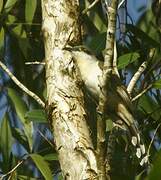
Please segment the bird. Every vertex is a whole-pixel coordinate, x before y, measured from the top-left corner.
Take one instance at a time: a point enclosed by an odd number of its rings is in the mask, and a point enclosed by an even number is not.
[[[125,126],[129,131],[131,135],[131,141],[132,145],[136,147],[136,156],[141,159],[140,161],[140,165],[143,166],[143,165],[148,163],[148,157],[146,153],[145,146],[140,136],[140,133],[137,126],[137,122],[134,117],[133,107],[131,102],[130,97],[125,87],[122,83],[119,77],[116,73],[112,73],[109,83],[108,88],[107,95],[107,99],[108,99],[106,104],[107,108],[107,112],[105,109],[105,111],[110,118],[117,124],[122,127]],[[102,68],[103,66],[103,62],[97,59],[98,58],[85,48],[79,47],[72,47],[70,49],[72,56],[76,63],[80,72],[81,77],[84,84],[91,97],[94,99],[94,102],[98,103],[99,99],[99,96],[101,92],[99,77],[101,77],[103,72]]]

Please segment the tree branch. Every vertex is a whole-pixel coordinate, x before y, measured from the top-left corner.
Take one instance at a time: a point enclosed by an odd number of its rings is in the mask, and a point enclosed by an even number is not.
[[[116,19],[117,9],[118,1],[116,0],[112,0],[111,4],[108,8],[108,24],[106,40],[106,45],[105,54],[104,59],[105,57],[104,68],[104,72],[105,70],[107,71],[111,70],[113,68],[114,48],[114,44],[116,28]]]
[[[109,164],[107,165],[108,162],[106,162],[106,121],[105,112],[104,112],[107,107],[106,108],[107,93],[109,89],[109,88],[106,86],[110,84],[110,80],[112,73],[113,70],[115,70],[114,65],[117,62],[115,61],[114,60],[114,45],[116,26],[116,21],[117,7],[118,1],[116,0],[112,0],[111,4],[112,5],[108,6],[108,14],[107,12],[108,18],[108,26],[106,38],[106,47],[104,57],[104,62],[103,73],[102,77],[99,77],[100,82],[100,86],[101,92],[99,98],[99,104],[97,109],[100,114],[103,114],[103,117],[97,119],[97,134],[98,132],[97,141],[98,163],[99,173],[99,178],[103,180],[107,179],[108,177],[108,172],[106,172],[106,166],[108,166],[110,170]]]
[[[25,160],[24,159],[20,161],[20,163],[19,161],[17,165],[8,172],[0,177],[0,180],[2,180],[7,176],[14,172]]]
[[[45,63],[46,62],[33,61],[35,62],[25,62],[25,65],[43,65],[44,67]]]
[[[18,80],[11,72],[6,66],[7,65],[4,65],[0,60],[0,66],[8,75],[19,88],[35,100],[36,100],[39,105],[43,108],[45,107],[45,104],[36,94],[31,91]]]
[[[106,172],[110,172],[111,168],[110,169],[110,165],[112,162],[112,158],[114,154],[116,142],[115,140],[116,138],[116,133],[117,131],[115,125],[110,131],[109,137],[108,138],[107,149],[106,154],[107,152],[106,161],[107,161],[106,166]]]
[[[133,98],[132,99],[131,101],[134,102],[135,101],[148,91],[152,86],[152,84],[151,84],[147,87],[140,93]]]
[[[118,5],[118,9],[120,9],[120,8],[125,2],[125,0],[122,0]]]
[[[130,81],[130,82],[127,88],[128,94],[129,92],[130,96],[133,90],[135,85],[142,74],[145,70],[147,66],[147,62],[143,62],[136,73],[134,75]]]
[[[148,148],[147,155],[149,158],[150,154],[150,150],[155,137],[157,132],[161,125],[161,124],[160,122],[155,130],[152,138]]]
[[[85,14],[93,8],[100,0],[96,0],[92,2],[87,8],[82,11],[82,14]]]

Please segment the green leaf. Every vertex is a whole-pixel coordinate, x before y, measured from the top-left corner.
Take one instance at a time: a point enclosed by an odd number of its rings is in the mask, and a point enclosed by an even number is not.
[[[28,51],[30,47],[29,40],[30,39],[24,38],[19,38],[18,40],[19,46],[21,50],[21,51],[23,54],[26,60],[27,58],[28,60]]]
[[[96,27],[99,32],[106,32],[107,28],[105,24],[99,14],[95,11],[91,16],[90,13],[87,13],[87,14],[89,18],[92,22],[95,27]],[[85,0],[85,8],[89,7],[90,3],[91,4],[89,0]]]
[[[25,135],[20,129],[16,128],[12,128],[12,130],[11,128],[13,136],[18,142],[19,143],[28,151],[31,151],[29,149],[29,145],[27,139]]]
[[[3,0],[0,0],[0,14],[1,12],[1,11],[3,7]]]
[[[7,17],[7,24],[9,24],[9,25],[13,23],[17,20],[16,16],[10,15],[10,13]]]
[[[44,159],[48,161],[58,160],[58,154],[56,153],[51,153],[53,154],[48,154],[44,155]]]
[[[15,106],[15,107],[17,114],[19,117],[23,125],[24,124],[26,123],[26,120],[24,116],[27,111],[27,107],[25,103],[22,99],[16,92],[16,91],[10,88],[8,88],[8,94],[12,101]]]
[[[152,8],[149,8],[145,11],[144,12],[139,19],[139,20],[137,24],[137,28],[138,26],[140,30],[141,29],[146,35],[147,36],[151,38],[157,42],[159,44],[157,45],[159,48],[160,44],[160,33],[158,33],[158,29],[156,25],[156,18],[151,9]],[[143,35],[142,37],[142,41],[143,39],[142,43],[147,43],[143,41],[145,40],[146,42],[146,39]],[[148,46],[152,46],[154,44],[150,44],[150,42]]]
[[[2,56],[4,51],[4,41],[5,35],[4,28],[2,26],[0,33],[0,56]]]
[[[133,25],[129,24],[128,23],[127,27],[129,31],[133,33],[135,37],[139,38],[144,41],[142,42],[145,44],[146,44],[151,47],[159,47],[160,45],[158,42],[153,39],[146,33],[140,29]]]
[[[18,177],[18,180],[37,180],[39,178],[34,178],[27,176],[21,175],[16,176]]]
[[[7,0],[7,1],[4,7],[6,12],[9,12],[14,6],[17,1],[18,0]]]
[[[132,63],[137,60],[139,60],[137,59],[141,56],[136,52],[132,52],[134,53],[128,53],[123,55],[118,58],[118,69],[123,69],[124,68],[131,63]]]
[[[44,159],[43,157],[37,154],[31,154],[30,156],[36,165],[37,167],[40,171],[46,180],[52,180],[53,179],[51,170],[50,169],[48,164]]]
[[[159,109],[159,105],[155,102],[153,98],[147,95],[143,95],[139,100],[138,105],[139,110],[143,113],[149,114],[152,118],[156,120],[156,121],[160,119],[161,116],[161,112],[157,110]]]
[[[23,28],[22,24],[19,24],[13,28],[12,29],[12,34],[13,32],[15,36],[16,35],[18,37],[23,37],[22,33],[23,35],[22,31],[23,33]]]
[[[95,12],[94,15],[91,20],[92,20],[92,21],[95,26],[99,31],[100,32],[106,32],[107,28],[105,24],[103,22],[101,18],[98,13]]]
[[[155,159],[153,163],[153,166],[151,170],[147,179],[148,180],[160,180],[161,178],[161,169],[160,171],[161,163],[161,150],[160,150]]]
[[[161,79],[158,80],[153,83],[153,88],[160,89],[161,89]]]
[[[19,46],[19,47],[21,51],[25,57],[27,60],[28,58],[28,50],[30,47],[29,39],[27,38],[27,34],[25,30],[22,25],[23,24],[20,24],[16,26],[12,29],[12,33],[16,36]]]
[[[28,111],[25,115],[25,117],[31,120],[32,121],[39,123],[47,123],[47,117],[44,110],[38,109],[33,109],[35,110]]]
[[[0,146],[2,151],[3,165],[3,171],[6,172],[8,171],[10,167],[9,168],[10,162],[10,158],[12,143],[13,143],[12,140],[12,135],[10,126],[8,116],[7,118],[7,114],[6,113],[2,121],[0,132]]]
[[[47,98],[47,88],[45,87],[43,91],[43,96],[46,100]]]
[[[25,9],[25,14],[26,22],[32,22],[33,20],[33,19],[35,12],[37,4],[37,0],[26,0]]]
[[[106,42],[106,33],[98,33],[100,34],[96,34],[94,37],[93,36],[91,40],[87,45],[95,54],[99,54],[102,53],[103,49],[104,50]]]
[[[25,117],[26,112],[28,111],[27,107],[25,103],[19,95],[17,95],[16,91],[10,88],[8,88],[8,94],[12,101],[12,103],[13,103],[17,114],[23,126],[23,129],[28,140],[29,145],[30,149],[31,152],[32,150],[33,141],[32,137],[33,131],[33,126],[31,121],[30,121],[26,118]]]
[[[111,131],[113,129],[114,125],[112,120],[111,119],[107,119],[106,122],[106,131]]]

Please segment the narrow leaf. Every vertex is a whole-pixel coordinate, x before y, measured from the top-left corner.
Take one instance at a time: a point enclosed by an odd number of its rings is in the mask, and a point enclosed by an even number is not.
[[[161,163],[161,152],[160,150],[156,157],[153,163],[153,166],[151,170],[147,179],[148,180],[160,180],[161,176],[161,169],[160,171]]]
[[[12,34],[13,32],[15,36],[16,35],[18,37],[22,37],[23,27],[21,23],[19,24],[13,28],[12,29]]]
[[[146,33],[137,27],[133,25],[129,24],[128,23],[127,28],[128,30],[133,33],[136,37],[141,39],[142,41],[143,39],[143,43],[146,44],[147,44],[152,47],[159,47],[160,45],[158,42],[153,39]]]
[[[33,178],[30,176],[31,177],[23,175],[18,175],[17,178],[18,176],[18,180],[37,180],[39,178]]]
[[[28,50],[30,47],[29,39],[27,38],[27,34],[23,26],[21,25],[23,24],[20,24],[16,26],[12,29],[12,33],[14,33],[14,36],[15,34],[19,45],[19,47],[21,51],[27,60],[28,58]]]
[[[3,7],[3,0],[0,0],[0,14],[1,12],[1,11]]]
[[[118,69],[123,69],[124,68],[131,63],[132,63],[137,60],[140,56],[138,53],[134,52],[135,53],[128,53],[123,55],[118,58]]]
[[[7,1],[4,7],[6,12],[9,12],[14,6],[17,1],[18,0],[7,0]]]
[[[35,12],[37,4],[37,0],[26,0],[25,9],[25,17],[27,22],[32,22],[33,20],[33,19]]]
[[[24,38],[19,38],[18,40],[19,46],[21,51],[25,57],[25,59],[28,59],[28,51],[30,47],[29,40],[30,39]]]
[[[25,115],[25,117],[31,120],[32,121],[39,123],[47,123],[47,117],[45,113],[46,112],[40,109],[33,109],[35,110],[28,111]]]
[[[4,28],[2,26],[0,33],[0,56],[3,54],[4,50],[4,39],[5,35]]]
[[[10,126],[9,121],[9,120],[6,114],[5,115],[2,121],[0,132],[0,146],[2,151],[3,165],[4,170],[3,168],[4,172],[5,171],[9,170],[10,158],[12,143],[12,135]]]
[[[56,153],[51,153],[53,154],[48,154],[44,155],[44,159],[48,161],[58,160],[58,154]]]
[[[161,79],[158,80],[153,83],[153,88],[160,89],[161,89]]]
[[[95,11],[92,15],[92,17],[88,12],[87,14],[90,20],[97,29],[98,30],[100,31],[98,32],[106,32],[107,27],[106,26],[99,14]],[[88,0],[85,0],[85,8],[90,7],[88,6],[92,3]]]
[[[28,151],[29,151],[29,145],[27,139],[27,137],[25,135],[20,129],[16,128],[12,128],[12,130],[11,128],[13,136],[18,142],[19,143]]]
[[[36,165],[37,167],[40,171],[46,180],[52,180],[53,179],[51,170],[50,169],[48,164],[44,159],[43,157],[37,154],[31,154],[30,156]]]
[[[27,111],[27,107],[25,103],[22,99],[16,92],[16,91],[10,88],[8,88],[8,94],[12,101],[15,106],[15,107],[17,114],[19,117],[22,123],[25,124],[26,122],[26,118],[25,120],[24,116]]]
[[[98,54],[102,53],[103,49],[104,50],[106,42],[106,33],[101,33],[97,34],[93,37],[92,38],[90,42],[88,42],[88,46],[92,51],[93,52],[96,54]]]
[[[33,141],[32,137],[33,131],[33,126],[31,121],[30,121],[26,118],[25,117],[26,112],[28,111],[27,107],[25,103],[20,96],[18,96],[16,92],[13,89],[9,88],[8,89],[8,94],[11,99],[13,104],[14,104],[16,112],[23,126],[23,129],[28,140],[29,145],[30,149],[31,152],[32,148]]]
[[[158,120],[159,120],[161,116],[161,112],[159,110],[158,112],[159,106],[156,102],[155,102],[153,98],[147,95],[143,95],[139,100],[138,105],[139,110],[143,113],[149,114],[153,119]]]

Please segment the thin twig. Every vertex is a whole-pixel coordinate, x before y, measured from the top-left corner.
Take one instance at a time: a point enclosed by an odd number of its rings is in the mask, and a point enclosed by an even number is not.
[[[127,88],[128,93],[131,95],[132,92],[136,83],[140,77],[147,67],[147,62],[143,62],[135,74],[133,75],[132,79],[131,79],[129,84]]]
[[[24,159],[22,160],[12,169],[7,173],[1,176],[0,179],[0,180],[4,180],[2,179],[4,178],[15,171],[25,160]]]
[[[95,6],[100,0],[96,0],[92,2],[87,8],[82,11],[82,14],[85,14]]]
[[[161,125],[161,123],[159,123],[154,133],[148,148],[147,155],[149,158],[150,154],[150,150],[153,142],[155,138],[156,134],[158,130]]]
[[[0,66],[8,75],[18,87],[24,91],[24,92],[37,101],[38,104],[44,108],[45,107],[45,103],[34,93],[31,91],[18,80],[11,72],[6,66],[7,65],[4,65],[0,60]]]
[[[125,1],[126,0],[122,0],[118,5],[118,9],[120,9],[120,8],[123,4]]]
[[[47,141],[49,145],[55,148],[55,147],[44,135],[40,130],[38,130],[39,134]]]
[[[25,62],[25,65],[45,65],[45,62],[40,62],[37,61],[33,62]]]
[[[131,101],[134,102],[135,101],[148,91],[152,86],[152,84],[151,84],[147,87],[140,93],[133,98],[132,99]]]
[[[118,76],[119,77],[120,77],[117,66],[117,51],[116,40],[114,40],[114,53],[113,62],[113,66],[114,70]]]

